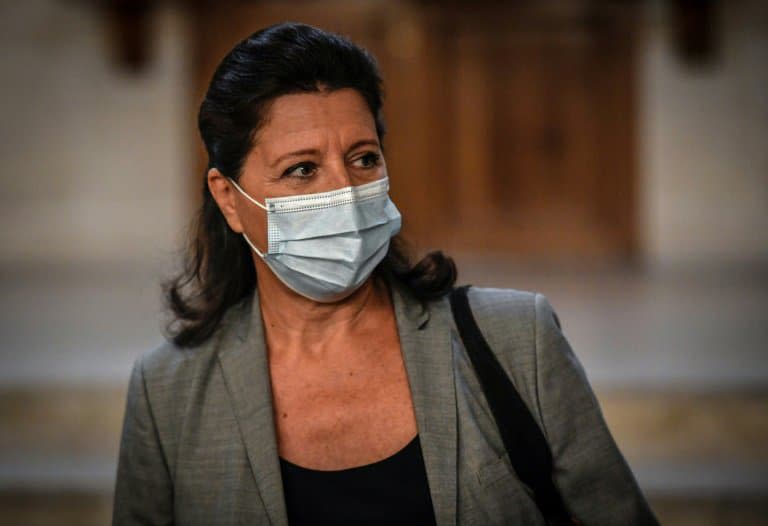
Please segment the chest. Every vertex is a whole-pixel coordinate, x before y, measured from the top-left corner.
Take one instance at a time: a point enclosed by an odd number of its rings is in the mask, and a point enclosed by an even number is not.
[[[369,464],[390,456],[401,449],[413,439],[417,432],[415,413],[405,365],[397,338],[377,338],[373,346],[363,342],[318,360],[287,363],[276,361],[270,365],[274,417],[279,455],[295,464],[314,469],[335,470]]]

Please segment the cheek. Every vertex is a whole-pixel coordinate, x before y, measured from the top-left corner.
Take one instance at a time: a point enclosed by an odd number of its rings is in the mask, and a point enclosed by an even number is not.
[[[251,204],[247,203],[245,204],[241,203],[236,207],[242,228],[249,239],[255,243],[260,250],[267,245],[267,225],[266,212]]]

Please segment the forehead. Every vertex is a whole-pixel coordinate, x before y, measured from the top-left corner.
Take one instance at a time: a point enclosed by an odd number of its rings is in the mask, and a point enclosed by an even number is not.
[[[268,108],[264,124],[256,135],[256,146],[268,149],[278,148],[286,143],[290,146],[321,133],[334,133],[340,135],[363,134],[375,136],[376,131],[374,119],[362,95],[354,89],[346,88],[340,90],[290,94],[277,97]]]

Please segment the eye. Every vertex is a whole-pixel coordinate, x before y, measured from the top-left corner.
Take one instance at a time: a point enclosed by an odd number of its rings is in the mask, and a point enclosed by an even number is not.
[[[366,154],[358,158],[355,162],[363,162],[361,168],[368,169],[374,168],[380,164],[381,159],[381,155],[377,153],[373,152],[367,152]]]
[[[308,162],[303,162],[292,166],[285,170],[282,175],[284,177],[288,177],[307,178],[313,175],[317,168],[316,163]]]

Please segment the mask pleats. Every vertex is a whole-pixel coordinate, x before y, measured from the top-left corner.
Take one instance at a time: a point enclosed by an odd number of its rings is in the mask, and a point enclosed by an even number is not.
[[[317,194],[302,195],[267,200],[268,252],[262,256],[264,261],[284,284],[301,295],[320,302],[336,301],[350,294],[362,284],[386,255],[391,237],[398,233],[401,227],[400,213],[387,195],[388,181],[384,179],[370,184]]]

